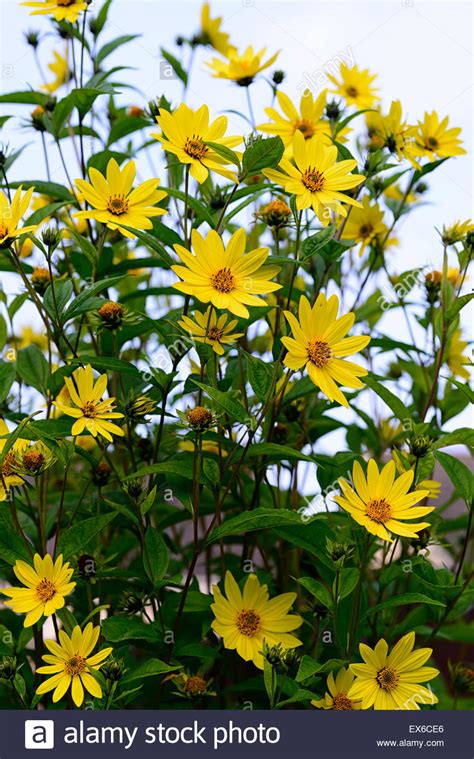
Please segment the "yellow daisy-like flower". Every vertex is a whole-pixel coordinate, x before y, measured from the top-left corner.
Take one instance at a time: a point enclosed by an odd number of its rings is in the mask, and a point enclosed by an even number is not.
[[[388,230],[387,226],[383,223],[384,212],[380,208],[377,202],[371,202],[368,196],[364,196],[361,208],[352,209],[341,235],[342,239],[354,240],[361,245],[359,252],[359,256],[363,255],[364,249],[380,236],[385,235]]]
[[[363,70],[355,65],[351,66],[341,63],[339,71],[339,77],[332,75],[328,75],[329,80],[335,85],[335,89],[331,91],[341,96],[346,100],[347,105],[354,106],[358,109],[370,109],[379,99],[377,95],[378,88],[372,85],[377,75],[371,75],[368,69]]]
[[[288,158],[292,156],[292,145],[293,137],[296,131],[300,131],[306,141],[316,135],[323,140],[326,145],[331,145],[331,129],[328,121],[323,119],[326,102],[327,89],[323,91],[317,98],[314,99],[308,89],[301,98],[299,112],[288,96],[279,90],[276,95],[280,108],[283,113],[283,116],[273,107],[265,108],[265,113],[273,120],[256,127],[262,132],[280,136],[285,146],[289,150]]]
[[[303,621],[300,615],[287,614],[296,598],[296,593],[284,593],[270,600],[267,585],[261,585],[255,574],[248,576],[242,593],[232,574],[227,570],[225,578],[225,591],[227,599],[222,593],[217,585],[213,586],[214,603],[210,606],[216,618],[211,626],[222,639],[226,649],[236,649],[238,654],[246,661],[252,661],[258,668],[263,669],[263,661],[262,650],[264,641],[271,646],[279,644],[286,649],[291,649],[301,645],[301,641],[290,633],[300,627]]]
[[[295,372],[305,367],[310,378],[330,400],[348,407],[348,402],[336,383],[351,388],[362,388],[363,384],[358,377],[367,375],[367,370],[356,364],[342,359],[347,356],[360,351],[370,343],[370,336],[361,336],[345,337],[354,324],[355,314],[350,312],[338,318],[339,300],[335,294],[328,299],[321,292],[312,308],[306,296],[301,297],[299,304],[299,320],[289,311],[284,312],[292,331],[293,337],[283,337],[282,342],[288,351],[284,361],[285,365]]]
[[[194,321],[187,316],[183,316],[182,320],[177,323],[188,332],[194,341],[204,343],[212,346],[214,352],[220,355],[224,354],[224,345],[236,342],[245,333],[232,333],[237,324],[237,320],[232,320],[227,322],[228,318],[227,314],[218,315],[212,307],[208,307],[205,313],[194,311]]]
[[[36,9],[31,11],[29,15],[53,15],[56,21],[66,21],[72,23],[76,22],[80,13],[87,9],[87,3],[82,0],[44,0],[32,2],[23,2],[21,5]]]
[[[48,64],[48,68],[55,76],[54,81],[43,84],[41,88],[47,92],[52,94],[67,82],[69,78],[69,70],[67,53],[63,56],[56,51],[53,51],[54,61]]]
[[[465,154],[466,152],[461,146],[461,141],[459,137],[462,128],[448,128],[449,118],[447,115],[441,122],[437,113],[433,111],[432,113],[425,112],[423,121],[419,121],[414,136],[415,143],[414,150],[415,155],[426,156],[432,161],[438,158],[450,157]]]
[[[230,45],[229,40],[229,34],[224,32],[220,29],[222,21],[222,17],[211,18],[210,7],[208,1],[202,4],[201,15],[201,23],[200,40],[201,44],[208,44],[221,54],[226,55],[231,51],[235,50],[234,46]]]
[[[399,159],[407,158],[415,168],[419,168],[419,165],[415,158],[414,139],[417,127],[408,124],[403,120],[401,103],[398,101],[392,101],[389,113],[385,116],[379,112],[370,115],[370,124],[371,132],[380,139],[380,147],[385,146],[391,153],[396,154]]]
[[[281,270],[276,266],[262,266],[269,255],[269,249],[264,247],[254,249],[245,255],[246,235],[244,229],[238,229],[231,237],[226,247],[218,234],[212,229],[204,239],[196,229],[192,233],[192,243],[194,255],[181,245],[173,246],[184,265],[177,265],[170,267],[184,281],[174,283],[173,287],[186,294],[194,297],[204,303],[210,303],[219,309],[225,309],[238,316],[248,319],[249,311],[245,306],[266,306],[265,301],[255,295],[269,294],[282,286],[269,280]]]
[[[16,576],[25,587],[21,588],[10,587],[2,589],[2,593],[8,596],[11,600],[4,602],[17,613],[27,613],[24,623],[24,627],[29,627],[33,625],[43,616],[49,616],[65,606],[65,597],[74,590],[76,583],[70,581],[73,571],[68,562],[64,563],[62,555],[58,556],[54,563],[51,556],[47,553],[42,559],[39,554],[35,554],[32,566],[20,559],[14,565],[13,570]]]
[[[228,168],[230,161],[218,153],[209,143],[213,143],[231,149],[242,143],[242,136],[224,136],[228,125],[228,120],[226,116],[221,116],[211,123],[208,106],[203,104],[198,110],[194,111],[182,102],[173,113],[162,109],[156,119],[162,130],[162,134],[154,133],[150,135],[160,141],[164,150],[177,156],[179,162],[190,166],[190,175],[201,184],[206,180],[210,170],[232,181],[237,181],[237,175]]]
[[[48,344],[46,335],[42,332],[37,332],[30,326],[26,326],[21,327],[21,332],[20,339],[18,347],[23,348],[27,347],[31,345],[35,345],[46,352]]]
[[[34,188],[29,188],[22,196],[22,187],[19,187],[16,191],[10,204],[10,202],[4,192],[0,191],[0,248],[6,248],[10,246],[14,239],[23,235],[36,229],[37,225],[24,226],[20,228],[20,223],[23,216],[29,207]]]
[[[438,699],[431,690],[420,684],[430,680],[440,674],[438,669],[423,666],[432,654],[432,649],[424,648],[414,651],[415,633],[411,632],[401,638],[389,654],[387,642],[382,638],[373,649],[362,642],[359,646],[360,654],[365,663],[361,664],[351,664],[350,667],[356,678],[348,693],[348,698],[362,698],[362,709],[368,709],[372,707],[376,710],[419,710],[419,704],[436,704]]]
[[[77,212],[73,216],[80,219],[93,219],[106,225],[110,230],[118,230],[125,236],[134,240],[134,235],[122,227],[140,230],[152,229],[151,218],[165,214],[165,209],[159,208],[154,205],[166,197],[166,192],[157,189],[160,182],[157,178],[147,180],[132,190],[136,172],[135,161],[130,161],[121,168],[113,157],[108,163],[105,177],[96,169],[92,167],[89,170],[90,183],[82,179],[76,179],[75,183],[79,191],[81,199],[86,200],[93,209]]]
[[[350,699],[347,694],[354,681],[355,676],[349,668],[342,667],[337,673],[336,679],[331,671],[327,679],[328,692],[325,693],[325,698],[318,700],[312,700],[311,704],[317,708],[328,710],[361,710],[361,700]]]
[[[284,156],[278,166],[284,171],[265,169],[262,173],[271,180],[283,186],[286,191],[296,196],[296,205],[299,211],[312,207],[321,222],[325,225],[329,223],[331,211],[346,216],[347,212],[342,204],[343,202],[360,208],[362,204],[340,191],[356,187],[366,178],[362,175],[350,173],[357,165],[356,160],[345,160],[337,162],[338,149],[334,146],[328,147],[316,137],[306,141],[300,131],[296,131],[293,138],[293,151],[294,165]]]
[[[442,240],[445,245],[451,245],[457,242],[461,242],[469,232],[474,231],[474,225],[471,219],[464,220],[466,221],[457,220],[450,225],[443,225],[442,234]]]
[[[467,380],[470,378],[470,373],[466,366],[469,366],[469,359],[463,353],[468,344],[468,342],[461,339],[462,332],[461,329],[456,329],[453,334],[450,341],[446,360],[449,368],[452,374]]]
[[[417,198],[414,192],[410,191],[405,197],[405,192],[401,188],[398,184],[395,183],[388,186],[383,192],[383,197],[390,200],[394,200],[398,202],[402,201],[404,197],[405,199],[405,203],[410,204],[416,202]]]
[[[53,404],[63,413],[76,419],[70,432],[74,436],[80,435],[86,429],[95,437],[99,434],[106,438],[109,442],[112,442],[112,435],[124,436],[124,430],[108,420],[123,418],[124,414],[113,411],[115,398],[101,399],[107,387],[107,374],[102,374],[94,384],[92,367],[88,365],[74,371],[71,378],[65,376],[65,383],[71,400],[74,406],[69,406],[57,400]]]
[[[22,452],[26,448],[28,444],[26,440],[17,439],[9,449],[4,458],[0,467],[0,501],[4,501],[8,499],[12,487],[24,485],[24,480],[18,473],[15,466],[17,454]],[[7,437],[10,433],[8,427],[3,419],[0,419],[0,455],[2,455],[8,439]]]
[[[46,640],[45,645],[50,653],[43,656],[46,666],[39,667],[35,672],[52,676],[40,684],[36,691],[37,695],[42,695],[54,689],[53,698],[54,703],[58,702],[70,688],[73,701],[78,708],[82,705],[84,698],[84,689],[95,698],[102,698],[102,688],[91,672],[97,671],[112,651],[112,647],[104,648],[94,655],[90,655],[97,643],[100,633],[100,627],[89,622],[82,631],[79,625],[75,626],[70,637],[63,630],[59,630],[59,643],[52,640]]]
[[[335,496],[334,500],[369,532],[388,542],[394,542],[389,533],[408,538],[416,538],[418,532],[430,526],[429,522],[407,522],[406,520],[418,519],[433,511],[435,507],[415,505],[429,495],[429,490],[415,490],[409,493],[414,477],[414,472],[410,469],[397,478],[394,460],[389,461],[380,472],[374,459],[369,459],[366,477],[359,462],[354,462],[352,476],[354,488],[343,477],[338,480],[342,492],[342,496]]]
[[[263,48],[259,51],[254,51],[253,46],[248,46],[243,53],[239,53],[236,49],[230,49],[226,55],[226,60],[214,58],[206,64],[214,73],[211,75],[215,78],[222,78],[236,82],[239,86],[249,86],[253,81],[256,75],[266,69],[274,63],[279,54],[279,51],[264,62],[263,59],[267,48]]]

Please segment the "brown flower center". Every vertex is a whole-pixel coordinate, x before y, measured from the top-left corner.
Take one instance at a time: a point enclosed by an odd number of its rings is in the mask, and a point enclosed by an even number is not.
[[[44,602],[50,601],[56,593],[56,589],[52,582],[45,578],[44,577],[36,587],[36,592],[41,601]]]
[[[97,414],[96,406],[94,402],[90,401],[89,401],[84,404],[84,405],[82,409],[84,417],[92,418],[96,416]]]
[[[207,335],[208,339],[216,341],[220,341],[220,338],[221,340],[223,334],[223,330],[216,327],[212,327],[208,330]]]
[[[397,685],[399,679],[394,669],[389,667],[385,667],[379,671],[376,677],[376,679],[380,687],[385,690],[390,690],[394,689]]]
[[[232,291],[235,287],[235,280],[231,270],[227,268],[224,268],[219,270],[214,274],[210,277],[211,284],[215,289],[222,293],[227,293]]]
[[[124,195],[116,195],[110,197],[108,201],[107,210],[114,215],[119,216],[124,214],[128,211],[129,205],[128,200],[126,200]]]
[[[349,86],[347,87],[346,88],[346,94],[350,97],[357,97],[358,93],[358,91],[356,87],[354,86]]]
[[[373,499],[367,504],[366,509],[366,514],[371,520],[382,524],[388,521],[391,517],[391,508],[389,504],[383,499]]]
[[[307,119],[299,119],[295,124],[295,131],[298,130],[302,133],[305,139],[311,138],[315,133],[315,127],[314,122]]]
[[[201,406],[197,406],[193,409],[190,409],[187,413],[187,418],[191,425],[198,427],[204,426],[209,424],[212,420],[212,413],[206,408]]]
[[[426,147],[429,149],[435,149],[439,146],[438,140],[434,137],[430,136],[426,141]]]
[[[319,368],[325,366],[331,358],[331,348],[327,342],[319,340],[311,340],[307,346],[307,354],[310,361]]]
[[[184,687],[185,691],[193,695],[200,695],[204,693],[206,689],[207,685],[206,681],[201,677],[196,675],[188,678],[186,682]]]
[[[66,7],[71,5],[76,1],[74,0],[56,0],[57,5],[60,6],[66,6]]]
[[[366,224],[362,224],[359,229],[359,231],[360,237],[364,238],[364,239],[368,237],[373,233],[374,229],[372,224],[368,223]]]
[[[319,172],[315,167],[310,167],[304,171],[301,178],[303,185],[311,192],[317,192],[323,189],[324,181],[324,177],[323,173]]]
[[[261,621],[260,617],[255,610],[252,609],[248,610],[243,610],[238,613],[236,620],[236,625],[240,633],[248,637],[253,637],[259,630]]]
[[[15,472],[15,457],[13,452],[9,451],[6,455],[1,467],[1,476],[6,477],[13,475]]]
[[[334,710],[353,710],[352,700],[348,698],[346,692],[340,692],[333,698],[334,704]]]
[[[83,657],[78,654],[76,654],[66,661],[64,666],[67,673],[72,676],[78,675],[82,673],[86,668],[86,661]]]
[[[199,159],[203,158],[208,151],[208,147],[200,137],[196,135],[192,135],[194,137],[186,139],[184,147],[184,151],[191,157],[195,159]]]
[[[25,453],[22,459],[22,465],[24,469],[30,472],[37,472],[41,468],[43,464],[45,459],[44,455],[40,452],[36,450],[32,450]]]

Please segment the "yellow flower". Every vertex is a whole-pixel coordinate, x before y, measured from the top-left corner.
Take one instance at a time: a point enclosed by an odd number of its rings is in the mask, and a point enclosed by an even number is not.
[[[87,3],[82,0],[44,0],[32,2],[23,2],[21,5],[37,9],[30,12],[30,15],[40,15],[53,14],[55,21],[66,21],[71,23],[75,23],[80,13],[87,9]]]
[[[231,51],[235,50],[234,46],[230,45],[229,41],[229,34],[222,32],[220,29],[222,21],[222,17],[211,18],[209,2],[205,2],[202,6],[201,13],[201,27],[200,38],[201,44],[208,44],[221,54],[226,55]]]
[[[43,616],[49,616],[65,606],[65,597],[74,590],[76,583],[70,581],[73,571],[68,562],[64,563],[61,554],[54,562],[48,553],[42,559],[39,554],[35,554],[32,566],[21,560],[17,560],[13,568],[14,573],[21,583],[27,587],[21,588],[6,588],[0,591],[12,599],[4,603],[9,606],[17,613],[27,613],[24,623],[24,627],[29,627],[33,625]]]
[[[323,91],[315,100],[312,96],[308,89],[301,98],[299,112],[288,96],[279,90],[276,96],[283,115],[273,108],[265,108],[265,112],[273,121],[261,124],[256,128],[263,132],[280,136],[287,150],[287,157],[291,159],[293,137],[296,131],[300,131],[306,141],[316,135],[328,146],[332,145],[331,139],[331,129],[328,121],[323,119],[326,102],[327,89]]]
[[[333,294],[329,299],[321,292],[312,308],[306,296],[301,297],[299,304],[299,320],[289,311],[284,312],[292,331],[293,337],[283,337],[282,342],[288,351],[284,361],[285,365],[295,372],[305,367],[312,381],[329,399],[348,407],[348,402],[336,383],[351,388],[362,388],[363,384],[358,378],[367,375],[367,370],[353,363],[341,359],[365,348],[371,340],[369,336],[344,337],[354,324],[355,314],[351,312],[338,318],[339,298]]]
[[[19,348],[23,348],[27,347],[32,344],[37,346],[42,350],[46,350],[48,345],[47,336],[42,332],[37,332],[30,326],[23,326],[21,329],[21,334],[19,344]]]
[[[334,146],[327,147],[316,137],[306,141],[300,131],[296,131],[293,138],[293,156],[296,166],[284,156],[279,165],[284,172],[266,168],[263,172],[270,180],[283,186],[286,191],[296,196],[296,205],[299,211],[312,207],[319,219],[324,225],[328,224],[331,210],[344,216],[348,215],[342,203],[361,207],[359,202],[342,193],[341,190],[353,188],[365,180],[363,175],[350,173],[357,165],[356,160],[345,160],[337,162],[338,149]]]
[[[261,653],[264,641],[271,646],[279,644],[286,649],[291,649],[301,645],[301,641],[290,633],[300,627],[303,621],[299,615],[287,614],[296,598],[296,593],[284,593],[270,600],[267,585],[260,585],[256,575],[251,574],[247,579],[242,593],[232,574],[227,570],[225,578],[225,590],[227,599],[222,593],[217,585],[213,586],[214,603],[210,606],[215,616],[211,626],[223,640],[226,649],[236,649],[238,654],[246,661],[252,661],[258,668],[263,669],[263,657]]]
[[[391,153],[396,154],[399,159],[407,158],[416,169],[420,167],[414,157],[414,136],[416,132],[416,127],[409,125],[403,120],[401,103],[398,101],[392,101],[389,113],[385,116],[379,112],[372,114],[370,120],[371,130],[380,140],[380,146],[386,146]]]
[[[442,240],[445,245],[451,245],[457,242],[461,242],[469,232],[474,230],[474,225],[471,219],[464,220],[466,221],[457,220],[450,225],[443,225],[442,236]]]
[[[311,704],[317,708],[321,708],[327,710],[361,710],[361,700],[353,700],[348,698],[347,694],[353,683],[355,675],[351,672],[350,668],[342,668],[337,672],[336,679],[331,671],[327,679],[328,692],[325,693],[325,698],[318,700],[312,700]]]
[[[202,440],[201,445],[202,451],[205,453],[210,453],[219,456],[223,457],[227,457],[229,455],[225,449],[219,449],[219,445],[215,442],[211,440]],[[194,441],[186,439],[187,440],[181,440],[178,444],[178,449],[184,451],[189,452],[193,452],[195,448]]]
[[[414,479],[414,472],[410,470],[403,473],[400,477],[396,477],[395,461],[391,460],[383,468],[380,473],[374,459],[369,459],[366,478],[359,462],[354,462],[352,475],[354,488],[342,477],[338,481],[342,492],[342,496],[337,496],[333,499],[369,532],[388,542],[393,542],[388,532],[404,537],[415,538],[418,532],[430,526],[429,522],[406,523],[406,520],[418,519],[433,511],[434,507],[416,507],[416,504],[429,495],[429,490],[409,491]]]
[[[45,645],[50,653],[42,657],[48,666],[40,666],[35,672],[42,674],[52,675],[37,688],[36,693],[42,695],[54,689],[53,698],[54,703],[58,702],[71,687],[72,698],[77,708],[82,705],[84,698],[84,689],[94,697],[102,698],[102,688],[91,672],[97,671],[113,649],[108,647],[91,656],[92,651],[97,643],[100,633],[100,627],[89,622],[82,632],[79,625],[75,626],[70,637],[63,630],[59,630],[59,643],[52,640],[46,640]]]
[[[30,257],[33,251],[34,247],[33,241],[29,238],[22,238],[19,242],[19,256],[21,259]]]
[[[30,188],[22,195],[22,187],[19,187],[16,191],[10,204],[6,194],[0,191],[0,248],[6,248],[10,246],[14,238],[21,236],[36,229],[37,225],[19,227],[22,217],[26,212],[29,206],[34,188]]]
[[[423,122],[419,121],[414,136],[415,143],[414,150],[415,155],[427,157],[432,161],[438,158],[448,157],[465,154],[466,152],[461,146],[461,141],[458,137],[462,130],[459,128],[448,128],[449,118],[447,115],[441,122],[437,113],[433,111],[432,113],[425,112]]]
[[[468,342],[461,339],[461,329],[456,329],[453,334],[450,341],[447,356],[447,363],[451,373],[455,376],[459,376],[464,379],[468,380],[470,377],[469,370],[464,367],[469,364],[469,359],[462,353],[468,345]]]
[[[384,190],[383,194],[385,198],[399,202],[405,198],[405,203],[409,204],[416,202],[417,198],[414,192],[410,191],[406,197],[405,196],[405,192],[402,190],[398,184],[395,183],[390,185]]]
[[[109,442],[112,442],[112,435],[124,436],[124,430],[108,420],[123,418],[123,414],[113,411],[115,398],[101,399],[107,387],[107,374],[100,375],[95,384],[91,365],[74,370],[71,378],[65,376],[65,383],[74,406],[69,406],[57,400],[53,404],[63,413],[76,419],[72,427],[71,433],[73,436],[80,435],[86,428],[95,437],[99,434],[106,438]]]
[[[355,65],[351,67],[341,62],[339,73],[339,78],[333,75],[328,75],[329,80],[337,87],[331,91],[345,98],[347,105],[354,106],[358,109],[370,109],[379,99],[376,93],[379,89],[371,85],[376,78],[376,75],[371,75],[367,69],[363,70]]]
[[[178,322],[181,327],[191,335],[194,341],[211,345],[215,353],[223,356],[224,352],[223,345],[235,343],[245,333],[233,333],[232,331],[237,324],[237,320],[232,320],[227,324],[228,317],[227,314],[221,314],[218,318],[217,313],[209,306],[205,313],[194,311],[194,321],[187,316],[183,316],[182,320]]]
[[[55,79],[51,82],[42,85],[42,89],[52,94],[67,82],[69,77],[69,71],[67,53],[63,56],[56,51],[53,51],[54,61],[48,65],[48,69],[55,75]]]
[[[217,309],[225,309],[238,316],[248,318],[250,313],[244,304],[252,306],[266,306],[265,301],[255,296],[269,293],[278,289],[282,286],[269,280],[279,272],[279,266],[262,266],[269,255],[269,249],[263,247],[255,249],[245,255],[246,235],[244,229],[239,229],[231,237],[225,248],[221,237],[212,229],[205,240],[196,229],[192,233],[192,243],[194,255],[181,245],[173,246],[185,266],[177,265],[170,267],[184,281],[175,283],[173,287],[186,294],[194,297],[204,303],[212,303]]]
[[[225,167],[229,165],[230,161],[218,153],[209,143],[213,143],[231,149],[242,143],[242,136],[236,136],[224,137],[228,123],[227,116],[221,116],[209,124],[209,108],[203,104],[198,110],[194,111],[182,102],[173,113],[161,108],[156,119],[162,130],[162,134],[153,133],[152,136],[161,142],[164,150],[175,155],[179,162],[190,166],[190,175],[201,184],[209,177],[209,171],[213,171],[232,181],[237,181],[236,173]]]
[[[26,440],[17,439],[8,450],[0,467],[0,501],[4,501],[8,499],[11,487],[24,485],[24,480],[16,471],[15,463],[17,453],[23,451],[27,444]],[[9,438],[3,436],[8,436],[10,432],[4,420],[0,418],[0,456],[3,456],[3,452]]]
[[[419,482],[415,489],[418,490],[424,490],[428,491],[428,498],[438,498],[440,494],[441,490],[441,484],[439,481],[431,480],[424,480]]]
[[[361,208],[352,209],[341,235],[342,239],[354,240],[359,243],[362,243],[359,252],[360,257],[368,244],[369,246],[379,235],[384,236],[388,230],[387,226],[383,222],[384,213],[380,208],[377,202],[371,202],[368,196],[364,196]]]
[[[389,654],[387,642],[382,638],[373,649],[362,642],[359,646],[360,654],[365,663],[361,664],[351,664],[350,667],[356,678],[348,693],[349,698],[362,698],[362,709],[368,709],[373,706],[375,710],[419,710],[418,704],[435,704],[439,699],[426,687],[420,684],[430,680],[439,674],[438,669],[423,666],[432,654],[432,649],[424,648],[414,651],[415,633],[411,631],[400,639]]]
[[[235,82],[241,86],[249,86],[253,81],[256,75],[272,65],[275,61],[279,54],[279,51],[269,58],[266,62],[262,62],[267,48],[263,48],[259,51],[254,51],[253,46],[248,46],[241,55],[236,49],[231,49],[227,52],[225,60],[214,58],[206,64],[214,73],[211,75],[215,78],[224,78]]]
[[[125,236],[134,240],[135,235],[124,229],[124,226],[139,230],[152,229],[151,218],[165,214],[166,210],[154,206],[166,196],[166,192],[157,190],[160,180],[156,178],[148,180],[132,189],[136,171],[135,162],[131,160],[121,168],[113,157],[108,163],[105,177],[96,169],[92,167],[88,170],[91,183],[81,179],[76,179],[75,183],[79,190],[81,199],[86,200],[93,208],[89,210],[77,212],[72,216],[81,219],[93,219],[106,225],[110,230],[118,230]]]
[[[427,491],[427,498],[438,498],[441,491],[441,483],[436,480],[423,480],[417,483],[413,488],[417,491]],[[392,455],[395,465],[397,474],[402,474],[411,468],[410,465],[410,457],[408,453],[398,450],[395,447],[392,451]],[[399,424],[399,429],[403,429]]]

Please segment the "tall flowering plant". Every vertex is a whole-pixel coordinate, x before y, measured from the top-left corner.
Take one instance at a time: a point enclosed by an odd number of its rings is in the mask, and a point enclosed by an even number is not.
[[[474,224],[448,218],[439,229],[433,264],[403,272],[397,266],[398,229],[402,218],[415,214],[446,161],[465,160],[461,131],[447,115],[422,111],[409,122],[398,99],[382,107],[375,72],[343,63],[320,92],[305,91],[295,99],[284,81],[284,53],[233,44],[206,2],[194,37],[177,39],[177,53],[162,49],[162,64],[183,86],[182,100],[169,100],[166,91],[130,104],[111,56],[133,42],[133,35],[114,36],[114,2],[24,2],[42,28],[25,36],[39,68],[23,91],[3,95],[2,128],[21,116],[29,138],[0,151],[0,266],[7,284],[0,297],[0,568],[1,574],[0,703],[3,708],[168,708],[188,706],[238,708],[251,698],[253,707],[359,710],[414,709],[466,705],[473,674],[463,656],[472,593],[468,546],[472,520],[472,479],[465,457],[473,432],[457,423],[470,402],[467,340],[460,321],[471,297],[465,284],[474,246]],[[218,114],[204,102],[185,103],[195,57],[202,55],[209,87],[225,79],[243,113]],[[255,119],[254,82],[267,80],[269,98],[260,104],[262,124]],[[14,162],[23,151],[36,167],[32,176],[19,171]],[[440,640],[452,642],[456,657],[446,666]],[[402,341],[393,325],[405,322],[410,338]],[[43,54],[52,75],[43,78]]]

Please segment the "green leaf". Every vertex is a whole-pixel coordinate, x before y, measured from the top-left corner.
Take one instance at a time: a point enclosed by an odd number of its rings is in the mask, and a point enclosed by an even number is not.
[[[178,459],[173,459],[143,467],[132,474],[122,479],[126,480],[133,479],[146,476],[152,474],[173,475],[187,479],[193,480],[192,457],[183,453]],[[200,480],[201,484],[208,484],[201,474]]]
[[[26,348],[21,349],[17,353],[17,370],[20,377],[24,382],[37,390],[44,395],[46,391],[49,374],[49,369],[47,361],[42,352],[36,345],[32,344]]]
[[[90,304],[90,300],[96,295],[106,289],[114,286],[123,279],[124,275],[101,280],[85,287],[83,291],[76,297],[74,299],[62,316],[62,322],[65,323],[69,320],[78,316],[88,311]]]
[[[280,461],[297,459],[298,460],[316,463],[316,458],[303,453],[294,448],[287,446],[274,443],[267,443],[263,442],[250,445],[248,452],[248,457],[250,458],[264,456]]]
[[[153,643],[158,643],[160,639],[158,631],[155,625],[144,622],[137,617],[113,616],[102,621],[102,631],[107,641],[112,643],[133,640],[144,640]],[[132,671],[138,672],[137,668]]]
[[[359,573],[357,569],[353,568],[343,568],[340,573],[338,592],[338,599],[339,601],[347,597],[355,590],[359,577]]]
[[[168,553],[165,543],[161,535],[155,527],[148,527],[145,536],[145,548],[143,556],[143,562],[144,568],[149,578],[154,586],[163,578],[167,570],[169,562]]]
[[[412,182],[413,186],[422,177],[429,173],[430,173],[447,160],[447,158],[443,158],[427,164],[423,166],[420,170],[414,172]]]
[[[164,260],[169,268],[173,263],[172,258],[158,240],[154,236],[147,232],[126,227],[123,227],[134,234],[148,247],[155,252]]]
[[[79,234],[75,228],[71,226],[70,231],[75,241],[79,246],[82,252],[88,259],[92,266],[95,266],[97,262],[97,251],[93,244],[85,237]]]
[[[0,361],[0,403],[2,403],[7,397],[12,385],[15,380],[15,365],[10,362]]]
[[[331,609],[333,606],[333,600],[330,592],[327,587],[322,584],[321,582],[308,577],[304,577],[297,580],[299,584],[303,586],[306,590],[324,606]]]
[[[445,604],[427,596],[419,593],[404,593],[395,596],[368,609],[365,615],[366,617],[384,610],[401,606],[415,604],[424,604],[441,607],[445,607]]]
[[[120,119],[113,123],[109,134],[108,147],[124,137],[137,131],[148,128],[150,124],[149,120],[141,117],[134,117],[126,116],[126,118]]]
[[[474,478],[469,468],[460,460],[448,454],[438,450],[439,451],[435,451],[435,456],[447,474],[459,494],[467,504],[468,508],[471,508],[473,497],[473,488]]]
[[[186,85],[188,81],[188,77],[180,62],[170,53],[163,48],[161,48],[161,53],[163,57],[170,65],[173,70],[182,82]]]
[[[93,538],[104,530],[116,517],[116,512],[110,512],[98,517],[89,518],[75,524],[65,532],[62,533],[58,544],[58,553],[62,553],[65,559],[67,559],[77,552],[84,552],[84,549]]]
[[[244,406],[230,395],[215,388],[193,380],[193,383],[203,390],[221,409],[227,413],[229,417],[243,424],[249,425],[250,420],[249,415]]]
[[[434,448],[438,449],[450,446],[451,445],[459,445],[474,446],[474,430],[470,428],[459,428],[459,429],[444,435],[437,440],[434,444]]]
[[[411,419],[411,414],[401,400],[388,389],[372,377],[369,374],[364,380],[365,385],[374,391],[387,405],[398,419],[403,423],[405,423]]]
[[[3,507],[0,511],[0,558],[9,564],[14,565],[17,560],[24,560],[31,563],[31,558],[22,539],[18,534],[9,513],[4,503]]]
[[[10,103],[34,105],[44,105],[47,101],[49,96],[44,93],[29,90],[25,91],[8,93],[0,96],[0,103]]]
[[[80,365],[91,364],[93,368],[99,371],[116,372],[120,374],[126,374],[138,380],[142,380],[142,376],[140,372],[134,365],[129,362],[124,360],[106,357],[89,355],[84,355],[79,359],[73,359],[71,363]]]
[[[474,297],[474,293],[470,293],[456,298],[453,304],[447,309],[446,314],[446,322],[449,324],[456,317],[460,310],[464,308]]]
[[[147,660],[135,667],[129,672],[125,674],[121,681],[121,687],[126,686],[135,681],[151,676],[162,675],[166,673],[175,671],[182,668],[182,665],[174,665],[168,664],[158,659],[153,659],[147,659]]]
[[[342,660],[338,659],[330,659],[323,664],[317,661],[308,655],[304,655],[301,660],[299,668],[295,678],[296,683],[301,682],[317,674],[321,675],[342,667],[346,663]]]
[[[71,298],[73,291],[73,284],[70,278],[65,280],[57,280],[48,286],[43,298],[43,303],[48,313],[56,323],[58,320],[58,312],[60,318],[63,313],[67,304]]]
[[[21,186],[25,190],[34,187],[36,192],[47,196],[53,200],[59,200],[75,204],[76,200],[73,194],[66,188],[62,185],[56,183],[39,180],[24,180],[10,183],[10,186],[15,189]]]
[[[62,201],[60,202],[52,203],[45,206],[39,209],[29,216],[25,221],[25,225],[36,225],[40,224],[43,220],[53,215],[66,204]]]
[[[221,525],[211,532],[207,540],[207,544],[215,542],[225,537],[233,535],[242,535],[247,532],[281,526],[301,525],[301,515],[295,512],[283,509],[269,509],[265,507],[259,507],[251,511],[242,513],[236,516],[226,520]]]
[[[321,230],[315,234],[308,237],[302,242],[303,262],[313,256],[330,241],[333,237],[336,229],[336,225],[329,225],[329,226]]]
[[[130,34],[132,35],[122,35],[107,43],[101,48],[97,54],[95,61],[97,65],[101,64],[106,58],[120,46],[129,42],[135,39],[141,35]]]
[[[280,137],[276,137],[262,138],[258,138],[248,146],[243,155],[242,164],[242,172],[240,178],[241,180],[250,175],[255,174],[266,168],[273,168],[277,167],[284,153],[284,145]]]
[[[266,396],[270,388],[272,382],[273,372],[271,365],[256,357],[244,351],[242,351],[247,363],[248,377],[249,382],[258,399],[263,400]]]
[[[206,141],[205,144],[209,147],[216,153],[225,159],[230,163],[240,167],[240,160],[238,155],[233,151],[229,148],[224,145],[217,143]]]

